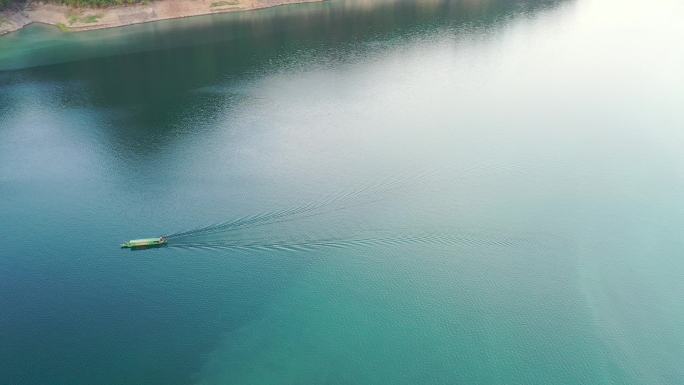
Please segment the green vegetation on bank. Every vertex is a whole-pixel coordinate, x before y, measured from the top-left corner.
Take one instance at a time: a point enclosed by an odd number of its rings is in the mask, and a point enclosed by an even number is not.
[[[71,25],[79,23],[85,24],[94,23],[98,21],[102,16],[101,14],[93,14],[85,15],[81,12],[77,11],[68,15],[68,24]]]
[[[16,0],[0,0],[0,10],[7,8],[11,5],[13,4],[17,4],[20,2]]]
[[[148,0],[54,0],[51,2],[63,4],[75,7],[101,7],[134,4],[146,2]],[[24,4],[25,0],[0,0],[0,10],[4,9],[9,8],[14,5]]]
[[[64,4],[75,7],[101,7],[121,5],[135,4],[145,2],[144,0],[57,0],[53,2]]]
[[[240,2],[236,0],[233,0],[229,1],[218,1],[211,3],[210,7],[215,7],[232,6],[240,4],[238,3]]]

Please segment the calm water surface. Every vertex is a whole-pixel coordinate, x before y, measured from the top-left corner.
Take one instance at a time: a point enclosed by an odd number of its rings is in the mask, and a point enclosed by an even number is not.
[[[521,384],[684,384],[684,178],[684,3],[678,0],[396,1],[334,0],[247,13],[202,17],[75,34],[37,25],[0,39],[0,384],[165,384]],[[167,248],[133,252],[117,248],[122,240],[180,232],[214,224],[206,230],[172,238]]]

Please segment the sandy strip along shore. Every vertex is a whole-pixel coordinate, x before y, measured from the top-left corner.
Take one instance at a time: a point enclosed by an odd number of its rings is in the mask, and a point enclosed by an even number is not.
[[[41,23],[53,25],[64,31],[80,31],[118,27],[154,21],[218,13],[253,10],[289,4],[325,1],[323,0],[159,0],[143,4],[130,5],[104,8],[75,8],[57,4],[33,2],[20,11],[7,11],[0,13],[0,35],[15,31],[32,23]]]

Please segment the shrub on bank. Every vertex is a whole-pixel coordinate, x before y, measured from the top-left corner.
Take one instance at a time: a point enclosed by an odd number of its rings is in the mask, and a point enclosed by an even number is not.
[[[12,0],[0,0],[0,10],[3,9],[7,8],[10,5],[14,3],[16,3],[16,1]]]
[[[120,5],[124,5],[141,3],[147,0],[56,0],[55,2],[61,3],[67,5],[77,7],[102,7]]]

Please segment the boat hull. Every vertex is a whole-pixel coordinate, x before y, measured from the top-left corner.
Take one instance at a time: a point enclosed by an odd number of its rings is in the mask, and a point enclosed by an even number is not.
[[[134,250],[163,247],[167,245],[167,241],[163,236],[158,238],[153,238],[143,239],[131,240],[122,244],[120,248],[126,248]]]

